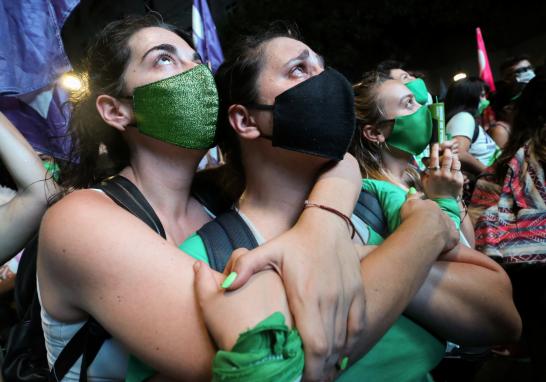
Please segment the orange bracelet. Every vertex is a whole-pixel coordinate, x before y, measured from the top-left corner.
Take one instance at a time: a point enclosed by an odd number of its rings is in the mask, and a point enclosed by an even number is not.
[[[355,235],[356,231],[356,229],[353,223],[350,218],[341,212],[331,207],[326,206],[319,204],[313,203],[308,200],[305,200],[304,204],[304,208],[315,207],[319,208],[332,213],[342,218],[346,223],[351,233],[351,239],[353,239]]]

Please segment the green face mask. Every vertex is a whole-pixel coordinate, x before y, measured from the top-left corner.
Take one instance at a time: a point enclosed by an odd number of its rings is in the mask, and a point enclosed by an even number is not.
[[[413,80],[405,84],[408,89],[412,92],[415,97],[416,100],[419,104],[424,105],[427,103],[428,99],[428,91],[425,83],[422,79],[418,78],[418,79]]]
[[[481,115],[484,111],[490,104],[490,101],[482,98],[479,103],[478,110],[478,115]]]
[[[432,132],[432,117],[428,107],[422,106],[415,113],[395,118],[393,127],[390,135],[386,142],[389,145],[412,155],[417,155],[423,152],[431,140]]]
[[[198,65],[193,68],[177,75],[135,88],[133,95],[133,103],[137,127],[140,132],[156,139],[190,149],[208,149],[214,145],[218,110],[218,96],[213,75],[206,65]]]

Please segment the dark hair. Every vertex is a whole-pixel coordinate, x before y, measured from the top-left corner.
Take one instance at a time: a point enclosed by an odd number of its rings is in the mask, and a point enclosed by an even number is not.
[[[498,120],[506,121],[506,111],[505,107],[514,103],[515,99],[517,98],[520,93],[512,86],[503,81],[497,81],[495,84],[496,92],[491,95],[490,99],[491,103],[491,107],[496,116]]]
[[[447,92],[445,100],[446,118],[446,123],[456,114],[460,112],[467,112],[474,116],[477,111],[482,91],[486,88],[483,81],[475,77],[471,77],[459,81],[453,82]]]
[[[258,95],[257,80],[264,63],[264,47],[267,42],[278,37],[286,37],[302,41],[296,26],[283,22],[275,22],[265,30],[249,35],[241,35],[231,44],[232,48],[226,54],[226,58],[215,74],[215,78],[219,96],[219,113],[217,129],[217,141],[225,158],[226,163],[229,170],[225,172],[224,185],[237,198],[244,189],[245,181],[238,138],[232,128],[228,119],[228,109],[233,104],[248,105],[257,102]]]
[[[495,168],[496,178],[498,182],[502,182],[507,174],[509,162],[520,148],[527,144],[538,160],[545,164],[546,162],[546,77],[542,76],[537,76],[529,82],[516,102],[516,111],[509,139],[500,156],[495,163]]]
[[[378,71],[371,71],[363,74],[361,81],[354,85],[353,88],[355,95],[355,112],[358,125],[357,132],[354,136],[349,151],[358,160],[362,175],[368,178],[379,179],[386,177],[386,175],[383,169],[383,162],[381,152],[379,145],[373,143],[362,137],[362,127],[366,125],[375,125],[384,119],[380,108],[382,106],[378,104],[376,91],[377,87],[386,81],[391,79],[390,74]]]
[[[380,74],[390,78],[391,76],[390,72],[394,69],[400,69],[405,70],[405,64],[399,61],[393,60],[384,60],[377,64],[376,68],[376,72],[380,73]]]
[[[501,63],[499,68],[502,76],[505,78],[512,74],[511,68],[523,60],[530,60],[529,56],[525,54],[521,54],[517,55],[508,57]]]
[[[85,72],[87,76],[86,92],[73,95],[71,100],[72,110],[72,115],[69,127],[69,133],[72,143],[69,159],[61,168],[60,179],[59,183],[66,188],[85,188],[107,177],[115,174],[129,164],[130,154],[129,147],[122,137],[121,133],[105,123],[97,112],[95,104],[97,96],[105,94],[115,97],[124,96],[124,73],[131,54],[128,44],[129,40],[134,34],[142,29],[150,27],[160,27],[179,34],[189,45],[193,46],[190,36],[184,32],[178,30],[173,26],[163,23],[154,13],[143,16],[132,15],[110,23],[98,33],[89,47],[84,63]]]

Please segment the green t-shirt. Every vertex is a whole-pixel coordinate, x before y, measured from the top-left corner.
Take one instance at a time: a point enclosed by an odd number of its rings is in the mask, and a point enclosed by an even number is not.
[[[381,206],[387,222],[389,232],[394,232],[400,226],[401,222],[400,211],[406,199],[407,193],[401,188],[387,181],[371,179],[362,179],[362,188],[376,195]],[[449,198],[433,199],[439,206],[451,219],[455,224],[456,228],[459,229],[461,223],[460,212],[457,201]],[[372,244],[376,245],[378,244],[369,240],[368,244]]]
[[[428,373],[439,363],[443,356],[446,345],[410,319],[402,315],[365,356],[356,362],[339,377],[337,381],[346,382],[360,381],[389,382],[393,381],[404,382],[423,382],[432,380]],[[132,356],[130,360],[126,382],[140,382],[152,376],[154,371]],[[179,247],[193,257],[208,263],[205,247],[200,237],[194,233]],[[294,376],[294,367],[300,367],[302,372],[303,366],[294,365],[293,359],[289,358],[281,362],[275,361],[274,369],[283,376],[282,370],[286,369],[285,375]],[[250,381],[263,379],[261,367],[249,367],[248,362],[243,379]],[[222,352],[223,364],[234,364],[229,357],[237,357],[237,354],[228,354],[231,352]],[[379,244],[383,239],[371,230],[370,243]],[[244,363],[239,362],[236,367],[243,368]],[[237,380],[232,378],[225,376],[224,380]],[[271,368],[271,363],[266,366]],[[299,349],[303,354],[303,349]]]

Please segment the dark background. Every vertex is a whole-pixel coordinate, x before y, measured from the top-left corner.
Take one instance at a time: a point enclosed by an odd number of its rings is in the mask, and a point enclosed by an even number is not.
[[[375,1],[279,0],[209,0],[209,6],[213,15],[224,50],[228,49],[233,36],[239,31],[245,31],[257,25],[262,26],[276,20],[286,20],[297,23],[305,41],[316,51],[325,56],[327,63],[335,67],[355,82],[363,72],[383,59],[390,58],[404,61],[410,69],[421,71],[427,75],[427,83],[436,91],[449,84],[457,71],[464,71],[471,75],[478,75],[475,28],[481,27],[494,75],[498,80],[498,66],[506,56],[521,53],[529,53],[535,66],[543,64],[546,54],[546,1],[442,0],[379,0]],[[110,21],[131,13],[143,13],[150,9],[159,12],[166,21],[191,32],[192,0],[119,0],[115,2],[104,0],[83,0],[65,24],[62,35],[68,54],[76,70],[89,40],[96,31]]]

